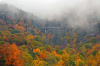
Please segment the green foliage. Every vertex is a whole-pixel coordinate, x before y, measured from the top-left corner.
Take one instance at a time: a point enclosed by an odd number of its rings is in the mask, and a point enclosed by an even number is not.
[[[0,45],[2,45],[6,43],[5,41],[0,41]]]
[[[57,53],[61,55],[63,54],[63,50],[61,50],[57,49]]]
[[[43,43],[42,43],[38,41],[33,40],[33,41],[30,42],[30,44],[28,43],[29,46],[36,46],[40,47],[43,46]]]
[[[92,52],[93,55],[97,55],[95,54],[99,52],[97,51],[96,50]]]
[[[38,56],[40,56],[40,54],[38,52],[34,53]]]
[[[79,62],[79,66],[85,66],[85,64],[81,62]]]
[[[66,66],[76,66],[74,59],[71,57],[70,57],[68,62],[65,63]]]
[[[20,33],[20,31],[15,29],[16,30],[11,31],[12,34],[19,33]]]
[[[0,37],[0,41],[3,41],[2,37]]]
[[[33,59],[32,56],[26,52],[24,52],[21,57],[21,58],[23,61],[24,66],[33,66],[33,61],[32,63]]]
[[[87,48],[91,48],[92,47],[88,44],[86,44],[85,47],[85,48],[89,49]]]
[[[40,51],[41,50],[47,49],[44,47],[39,47]]]
[[[0,66],[6,66],[5,62],[6,62],[2,56],[0,59]]]
[[[81,52],[78,54],[84,57],[84,54]]]
[[[54,65],[57,64],[58,60],[59,62],[58,57],[55,56],[51,54],[48,54],[48,57],[46,61],[49,62],[46,64],[50,65]]]
[[[20,33],[16,33],[16,35],[21,36]]]
[[[0,32],[1,37],[2,36],[2,32]]]
[[[90,42],[95,43],[97,42],[97,38],[95,37],[91,37]]]
[[[2,11],[2,8],[0,11],[0,66],[8,66],[7,63],[5,63],[5,59],[7,60],[8,58],[4,58],[2,58],[6,56],[7,57],[9,56],[9,58],[8,63],[10,60],[11,62],[9,66],[12,66],[12,64],[14,61],[12,58],[19,60],[14,64],[18,64],[17,62],[21,62],[24,64],[22,65],[14,65],[17,66],[34,66],[33,63],[34,63],[38,66],[56,66],[57,63],[60,66],[60,64],[63,66],[78,66],[76,65],[83,66],[88,66],[89,64],[94,66],[94,65],[96,66],[96,64],[99,66],[100,62],[99,58],[100,44],[100,35],[99,37],[100,32],[96,31],[93,31],[95,30],[91,29],[92,32],[88,32],[85,30],[78,27],[73,28],[69,26],[66,26],[69,24],[66,24],[63,20],[60,24],[59,20],[58,23],[56,20],[48,22],[46,21],[48,20],[43,20],[44,21],[43,23],[37,18],[34,19],[28,18],[24,15],[29,15],[22,11],[20,10],[16,15],[16,16],[12,18],[9,12],[6,11],[9,11],[10,10]],[[44,29],[38,28],[39,27],[45,27],[43,26],[48,27],[53,27],[58,26],[65,28],[63,29],[47,29],[46,34]],[[15,44],[15,48],[13,45],[12,48],[8,47],[14,42]],[[39,49],[38,52],[33,52],[33,49]],[[13,49],[18,48],[18,54],[17,51]],[[95,33],[96,32],[98,34],[93,35],[91,35]],[[53,35],[52,37],[51,39],[51,35]],[[66,50],[65,52],[62,50]],[[9,45],[5,44],[8,43]],[[6,52],[10,51],[9,52],[9,53]],[[4,56],[1,55],[5,54],[4,55]],[[36,16],[32,17],[33,18]],[[48,23],[45,23],[46,22]],[[5,46],[7,47],[4,47]],[[15,53],[12,53],[13,52]],[[44,59],[41,59],[42,58]],[[20,64],[22,63],[19,63]]]
[[[84,56],[80,55],[79,54],[79,58],[82,60],[84,60]]]
[[[14,31],[14,27],[8,27],[8,29],[13,29]]]
[[[34,41],[35,40],[41,42],[43,42],[41,38],[40,40],[40,37],[35,37]]]
[[[34,52],[29,48],[28,47],[29,53],[32,57],[34,61],[35,57],[36,53],[32,53]]]
[[[27,49],[25,45],[23,45],[18,48],[23,51],[28,53],[29,52],[28,47]]]
[[[10,38],[8,38],[10,44],[14,43],[12,42],[14,41]]]
[[[41,61],[39,64],[39,66],[47,66],[47,62],[45,61]]]

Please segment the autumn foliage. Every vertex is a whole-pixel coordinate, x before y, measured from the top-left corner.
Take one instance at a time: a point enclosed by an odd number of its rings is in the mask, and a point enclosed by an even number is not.
[[[69,27],[63,20],[61,23],[57,20],[51,21],[50,22],[43,20],[39,20],[33,16],[32,19],[24,12],[20,10],[19,11],[18,13],[14,14],[16,16],[12,18],[10,14],[9,16],[9,12],[2,11],[0,9],[0,66],[100,66],[100,29],[99,29],[95,31],[92,28],[90,33],[84,29],[78,28],[80,27],[73,28]],[[59,26],[64,28],[55,29],[57,28],[52,29],[47,28],[47,29],[44,27],[48,27]],[[99,22],[97,26],[96,24],[95,27],[100,27]],[[3,13],[1,12],[5,12]],[[41,22],[43,21],[43,23]],[[68,28],[65,28],[66,27]]]
[[[13,45],[7,44],[5,44],[0,46],[0,50],[1,56],[0,57],[4,59],[5,59],[5,64],[10,65],[18,66],[22,66],[22,63],[20,58],[21,52],[17,47],[15,43],[11,44]]]

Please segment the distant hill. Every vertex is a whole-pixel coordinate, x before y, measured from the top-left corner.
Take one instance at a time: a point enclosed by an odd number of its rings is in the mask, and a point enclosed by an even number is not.
[[[33,24],[36,26],[40,25],[38,24],[43,20],[39,18],[31,13],[26,12],[20,9],[18,9],[18,8],[8,4],[0,4],[0,17],[2,20],[4,15],[4,18],[5,16],[4,21],[8,21],[10,20],[6,18],[9,16],[11,18],[13,18],[9,21],[13,20],[11,21],[15,20],[13,21],[19,21],[21,17],[22,18],[23,18],[25,23],[26,22],[28,21],[26,20],[31,20],[32,21],[32,25]]]

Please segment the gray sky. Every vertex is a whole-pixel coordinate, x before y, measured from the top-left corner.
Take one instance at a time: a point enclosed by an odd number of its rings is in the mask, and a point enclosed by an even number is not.
[[[66,10],[71,7],[75,7],[77,5],[85,2],[87,0],[0,0],[2,3],[2,1],[5,2],[9,4],[11,4],[26,11],[28,12],[32,12],[33,14],[42,18],[46,18],[49,17],[49,18],[56,15],[57,16],[61,15],[64,11],[68,11]]]
[[[91,20],[93,23],[94,19],[96,21],[100,21],[97,19],[100,19],[100,0],[0,0],[0,2],[5,2],[9,4],[13,5],[25,11],[30,12],[37,16],[41,18],[47,19],[47,18],[51,20],[55,19],[58,20],[63,20],[62,17],[66,18],[67,20],[65,22],[69,23],[72,27],[77,26],[84,26],[86,29],[85,25],[88,25],[89,28],[89,25],[90,25],[90,29],[91,27],[92,26],[89,24],[88,24]],[[15,10],[13,9],[12,9],[13,11]]]

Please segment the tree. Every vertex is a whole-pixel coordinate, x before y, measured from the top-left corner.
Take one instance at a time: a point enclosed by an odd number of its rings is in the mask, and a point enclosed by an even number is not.
[[[7,44],[5,44],[0,46],[0,50],[1,56],[0,57],[3,58],[4,58],[5,62],[5,64],[10,65],[19,66],[23,66],[22,62],[20,58],[21,51],[18,49],[15,43],[11,44],[13,45]]]
[[[23,52],[21,56],[21,60],[22,60],[24,66],[33,66],[33,59],[31,55],[26,52]]]

